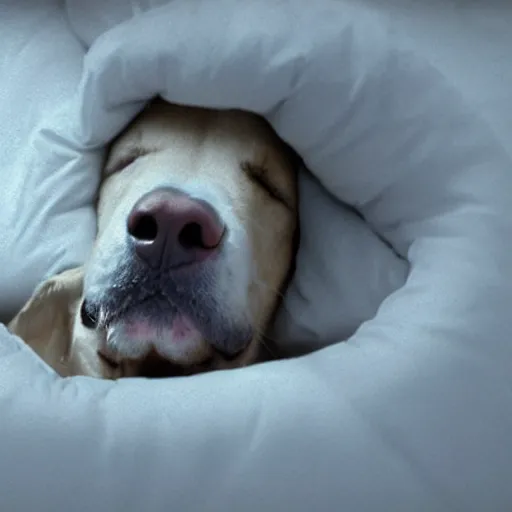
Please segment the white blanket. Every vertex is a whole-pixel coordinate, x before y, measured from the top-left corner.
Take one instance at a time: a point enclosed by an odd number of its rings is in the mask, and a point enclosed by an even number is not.
[[[314,510],[509,510],[512,505],[512,448],[508,438],[512,428],[511,333],[512,275],[512,177],[510,155],[475,107],[414,49],[409,39],[389,30],[384,18],[350,2],[187,0],[120,5],[115,0],[83,2],[68,1],[70,24],[89,49],[76,95],[71,95],[81,49],[69,40],[69,74],[64,73],[62,100],[30,134],[32,151],[20,151],[26,140],[6,132],[16,143],[25,170],[40,162],[37,187],[19,177],[7,184],[17,207],[4,208],[11,222],[17,222],[22,203],[17,194],[47,193],[46,218],[34,207],[28,209],[35,221],[23,214],[26,246],[39,235],[53,240],[59,230],[62,255],[53,249],[55,268],[33,271],[32,282],[46,272],[84,260],[93,235],[92,199],[98,179],[102,148],[139,110],[156,92],[173,102],[255,110],[267,116],[279,133],[299,151],[316,177],[301,175],[302,238],[297,273],[274,331],[286,345],[331,346],[306,357],[188,379],[111,382],[58,378],[16,339],[4,333],[0,347],[0,461],[0,510],[55,510],[78,505],[84,510]],[[3,246],[2,263],[14,266],[12,288],[30,263],[31,251],[8,254]],[[50,229],[49,221],[70,215],[87,230]],[[71,37],[55,6],[50,34]],[[42,11],[17,8],[14,2],[8,12],[21,23]],[[368,223],[353,216],[338,200],[357,206]],[[84,244],[74,262],[71,239]]]

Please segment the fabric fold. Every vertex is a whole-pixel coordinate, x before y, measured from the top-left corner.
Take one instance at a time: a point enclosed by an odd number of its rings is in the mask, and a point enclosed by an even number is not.
[[[107,382],[84,378],[58,379],[12,336],[0,332],[0,440],[0,461],[7,476],[0,480],[0,510],[58,509],[79,503],[83,510],[273,510],[486,510],[509,510],[512,503],[512,453],[508,439],[512,426],[510,319],[512,260],[512,178],[510,157],[481,118],[446,78],[387,29],[385,19],[361,5],[335,1],[318,4],[302,1],[175,0],[111,23],[116,15],[108,2],[95,14],[104,24],[98,30],[88,29],[91,46],[85,58],[81,82],[66,111],[69,130],[55,147],[72,147],[75,169],[100,174],[93,159],[154,93],[174,102],[225,108],[243,108],[265,114],[281,136],[302,154],[313,175],[301,175],[303,244],[298,253],[298,269],[275,329],[285,347],[310,343],[320,350],[304,357],[186,379]],[[359,207],[363,220],[341,203]]]

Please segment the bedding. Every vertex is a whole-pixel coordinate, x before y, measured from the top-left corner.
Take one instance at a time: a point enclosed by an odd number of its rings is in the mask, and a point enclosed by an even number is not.
[[[233,371],[160,381],[133,379],[111,382],[83,378],[59,379],[21,341],[0,328],[0,510],[56,510],[80,504],[82,510],[338,510],[511,510],[512,442],[511,330],[512,276],[512,178],[510,153],[480,110],[402,34],[390,29],[387,17],[364,4],[338,0],[314,4],[303,0],[126,2],[68,0],[65,16],[57,2],[21,8],[15,2],[2,4],[2,38],[13,42],[9,54],[21,60],[3,61],[0,75],[13,99],[15,87],[27,87],[20,119],[15,115],[19,106],[2,100],[2,116],[14,122],[2,123],[0,137],[13,143],[0,153],[6,183],[0,256],[10,275],[2,276],[2,311],[15,309],[44,275],[85,261],[94,233],[93,201],[105,146],[156,93],[173,102],[222,108],[235,107],[261,112],[301,155],[311,172],[301,172],[301,241],[296,274],[271,334],[290,352],[319,349],[309,355]],[[20,83],[26,67],[34,66],[42,80]],[[47,59],[62,52],[49,66],[39,45],[48,40]],[[31,32],[31,44],[15,39],[22,30]]]
[[[62,269],[79,265],[87,255],[95,232],[95,220],[92,205],[96,176],[77,172],[72,148],[57,144],[50,134],[68,133],[66,107],[75,90],[81,74],[81,65],[84,48],[69,29],[65,14],[58,0],[19,2],[8,0],[0,4],[0,142],[0,165],[2,181],[0,212],[0,267],[3,271],[0,280],[0,320],[6,320],[16,312],[43,277],[48,277]],[[41,151],[41,146],[49,149]]]

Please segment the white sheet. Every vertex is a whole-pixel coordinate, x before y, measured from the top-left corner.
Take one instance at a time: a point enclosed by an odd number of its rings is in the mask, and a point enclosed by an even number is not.
[[[283,137],[293,143],[330,192],[362,209],[370,223],[412,264],[406,285],[383,302],[374,318],[364,323],[346,344],[334,345],[304,358],[183,380],[111,383],[85,379],[57,380],[19,341],[4,334],[0,348],[0,440],[0,464],[9,461],[0,483],[0,510],[27,510],[34,506],[50,510],[75,502],[90,510],[167,510],[171,505],[180,510],[331,510],[343,507],[352,510],[510,510],[512,449],[508,439],[512,424],[510,314],[512,284],[503,278],[512,273],[512,177],[508,152],[462,96],[403,39],[378,28],[387,26],[360,7],[327,2],[324,8],[298,0],[289,2],[175,1],[158,11],[141,14],[96,40],[87,57],[81,87],[65,111],[69,129],[47,149],[64,148],[75,169],[83,171],[95,161],[79,148],[102,146],[140,107],[141,101],[159,91],[172,101],[251,108],[266,114]],[[303,176],[305,243],[301,249],[299,273],[287,300],[292,314],[277,324],[278,332],[301,342],[310,338],[321,346],[354,329],[351,320],[370,318],[380,299],[404,279],[404,264],[360,224],[340,209]],[[362,240],[360,257],[343,260],[351,241]],[[314,212],[331,231],[323,237]],[[324,316],[298,316],[322,308]]]
[[[16,312],[42,279],[64,269],[78,265],[87,257],[95,231],[95,220],[92,205],[96,184],[96,173],[85,173],[74,166],[72,148],[56,144],[50,133],[60,131],[69,133],[67,115],[61,115],[79,83],[84,49],[70,31],[60,2],[56,0],[34,1],[5,0],[0,4],[0,142],[0,175],[2,182],[0,209],[0,319],[6,319]]]

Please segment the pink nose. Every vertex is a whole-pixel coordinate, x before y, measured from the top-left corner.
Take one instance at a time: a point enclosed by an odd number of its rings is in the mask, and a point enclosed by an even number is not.
[[[132,239],[137,256],[151,267],[173,268],[200,262],[212,255],[219,249],[225,230],[225,226],[216,212],[208,203],[190,197],[180,192],[170,188],[161,188],[148,193],[137,202],[128,216],[127,227],[128,232]]]

